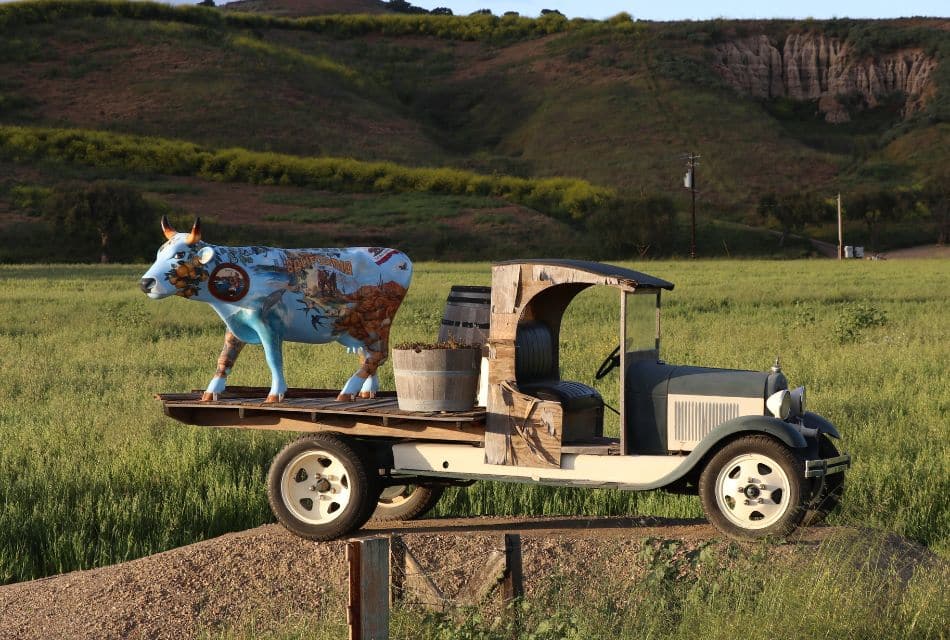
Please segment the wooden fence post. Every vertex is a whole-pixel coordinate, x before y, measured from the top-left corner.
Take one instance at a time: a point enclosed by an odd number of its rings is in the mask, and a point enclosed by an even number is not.
[[[505,564],[504,587],[504,600],[506,604],[515,599],[524,596],[521,542],[520,534],[505,534]]]
[[[349,598],[347,614],[350,640],[389,640],[389,570],[390,548],[389,539],[384,537],[354,538],[347,542],[347,558],[349,569]]]

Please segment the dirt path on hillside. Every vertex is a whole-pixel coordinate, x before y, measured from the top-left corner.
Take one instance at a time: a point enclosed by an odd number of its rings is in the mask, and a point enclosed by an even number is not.
[[[320,613],[334,619],[344,619],[346,581],[345,542],[313,543],[293,536],[277,525],[266,525],[121,564],[0,587],[0,639],[83,639],[124,638],[179,639],[228,628],[252,626],[259,632],[292,618]],[[388,526],[370,524],[362,534],[399,533],[405,544],[446,597],[453,598],[478,572],[490,550],[501,545],[501,532],[522,531],[526,595],[545,589],[552,575],[582,587],[609,575],[619,586],[641,578],[645,570],[641,547],[653,540],[675,540],[681,555],[719,537],[706,521],[651,518],[474,518],[425,520]],[[806,529],[796,541],[770,548],[768,553],[786,557],[813,552],[822,541],[834,535],[853,535],[856,545],[868,537],[853,530],[821,527]],[[909,569],[934,557],[925,548],[902,540],[893,545],[901,566]]]

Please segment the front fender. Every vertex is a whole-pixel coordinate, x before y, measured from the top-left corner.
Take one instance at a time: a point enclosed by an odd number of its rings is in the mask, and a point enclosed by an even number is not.
[[[713,447],[720,441],[735,434],[746,432],[767,434],[777,438],[792,448],[806,448],[808,444],[803,435],[793,426],[777,418],[767,416],[749,415],[732,419],[721,424],[706,435],[698,444],[692,453],[700,452],[705,453]]]
[[[809,412],[805,412],[801,419],[804,426],[813,429],[817,429],[818,431],[836,439],[841,439],[840,433],[832,423],[823,417],[817,414]]]
[[[675,470],[664,477],[648,486],[636,487],[650,489],[663,487],[680,480],[701,463],[709,452],[722,442],[740,434],[747,435],[762,433],[775,437],[791,448],[804,449],[808,447],[806,439],[795,427],[779,419],[766,416],[751,415],[735,418],[721,424],[706,435]]]

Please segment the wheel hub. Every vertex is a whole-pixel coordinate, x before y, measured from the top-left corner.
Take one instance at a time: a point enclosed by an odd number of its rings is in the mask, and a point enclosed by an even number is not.
[[[329,491],[331,488],[330,482],[326,479],[320,479],[318,482],[310,487],[311,491],[321,492],[321,493]]]
[[[720,512],[730,521],[741,528],[750,530],[766,528],[780,519],[791,506],[788,497],[791,486],[790,480],[777,462],[769,457],[760,453],[745,453],[737,456],[727,462],[720,471],[716,480],[716,499]]]
[[[288,463],[282,474],[281,483],[282,487],[281,496],[285,506],[296,519],[311,525],[324,525],[336,519],[344,512],[350,500],[350,488],[349,475],[340,458],[328,451],[317,449],[313,449],[301,453]]]

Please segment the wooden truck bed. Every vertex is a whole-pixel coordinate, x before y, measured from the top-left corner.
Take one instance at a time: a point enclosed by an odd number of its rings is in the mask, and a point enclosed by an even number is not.
[[[201,426],[307,432],[332,431],[359,436],[406,438],[452,442],[482,443],[484,439],[486,411],[483,406],[462,412],[412,412],[399,410],[394,392],[380,392],[376,398],[345,402],[336,402],[337,390],[317,389],[289,389],[281,403],[265,403],[268,387],[231,387],[215,401],[201,402],[202,392],[156,394],[163,404],[165,415],[184,423]]]

